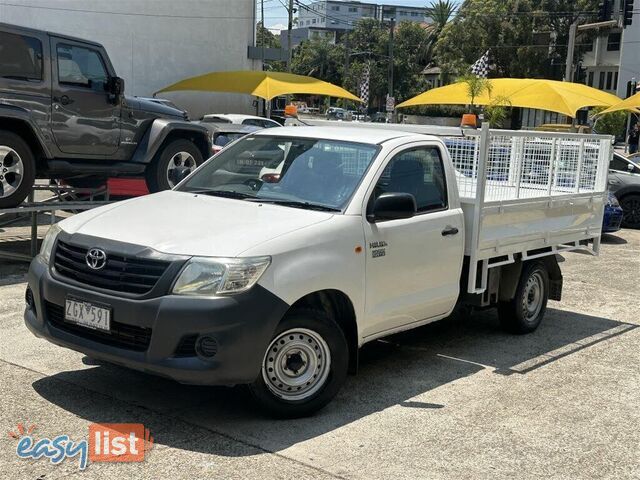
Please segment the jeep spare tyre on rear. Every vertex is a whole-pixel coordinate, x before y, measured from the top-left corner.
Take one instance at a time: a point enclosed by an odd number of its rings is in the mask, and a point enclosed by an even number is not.
[[[10,208],[19,205],[28,195],[31,191],[35,178],[36,169],[34,157],[29,147],[22,138],[12,132],[4,131],[0,131],[0,208]]]
[[[156,192],[173,188],[181,180],[203,163],[203,158],[201,153],[197,146],[191,141],[184,139],[177,139],[166,144],[156,156],[152,162],[147,168],[146,173],[146,181],[150,192]]]

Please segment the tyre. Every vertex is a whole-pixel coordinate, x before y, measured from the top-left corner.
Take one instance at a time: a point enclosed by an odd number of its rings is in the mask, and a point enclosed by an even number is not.
[[[249,389],[262,408],[270,415],[281,418],[297,418],[311,415],[329,403],[339,390],[347,377],[349,357],[347,341],[341,328],[322,311],[305,309],[294,311],[287,315],[279,325],[265,353],[260,374],[254,383],[249,385]]]
[[[177,139],[165,145],[153,161],[147,168],[146,175],[146,180],[148,188],[151,193],[173,188],[178,182],[178,175],[186,170],[190,173],[198,166],[203,163],[202,154],[195,144],[188,140],[182,139]]]
[[[522,271],[514,298],[508,302],[499,302],[498,307],[498,313],[500,322],[504,329],[512,333],[523,334],[532,332],[538,328],[545,314],[549,293],[549,276],[544,263],[535,261],[523,265]]]
[[[622,226],[626,228],[632,228],[636,229],[640,228],[640,195],[635,194],[631,194],[623,197],[619,204],[623,210],[623,215]]]
[[[32,151],[23,139],[14,133],[5,131],[0,131],[0,208],[8,208],[17,206],[26,198],[31,191],[34,183],[36,172],[36,166],[34,157]]]

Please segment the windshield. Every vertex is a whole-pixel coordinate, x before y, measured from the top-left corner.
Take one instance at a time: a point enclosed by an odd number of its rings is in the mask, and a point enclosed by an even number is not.
[[[270,202],[293,207],[341,211],[346,205],[377,153],[377,146],[341,141],[271,136],[251,136],[240,140],[220,153],[201,167],[179,190],[235,198],[252,201]]]

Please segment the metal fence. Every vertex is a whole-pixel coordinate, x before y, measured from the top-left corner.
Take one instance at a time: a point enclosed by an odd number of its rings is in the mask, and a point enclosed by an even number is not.
[[[460,137],[448,137],[444,139],[457,172],[458,187],[462,198],[476,199],[478,189],[483,190],[485,202],[556,196],[569,194],[602,192],[606,190],[607,174],[612,148],[611,137],[604,136],[541,132],[491,130],[488,135],[488,144],[485,150],[481,144],[481,133]],[[482,169],[485,175],[479,180],[479,173]]]

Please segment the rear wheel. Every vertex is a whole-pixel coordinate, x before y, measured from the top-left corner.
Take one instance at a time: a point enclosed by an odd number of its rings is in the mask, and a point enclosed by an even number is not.
[[[347,342],[341,328],[321,310],[304,310],[292,311],[279,325],[265,353],[260,376],[249,387],[253,395],[264,409],[272,415],[283,418],[296,418],[310,415],[325,406],[338,392],[347,375],[349,356]]]
[[[627,195],[619,202],[623,210],[623,216],[622,225],[627,228],[640,228],[640,195],[633,194]]]
[[[549,276],[544,263],[535,261],[524,265],[515,295],[511,301],[498,303],[498,313],[501,324],[507,331],[518,334],[530,333],[537,329],[545,314],[549,293]]]
[[[186,173],[190,173],[203,163],[203,158],[201,153],[195,144],[188,140],[184,139],[179,139],[173,141],[166,145],[147,168],[146,177],[147,185],[150,192],[156,192],[173,188]]]
[[[35,178],[36,170],[35,159],[29,147],[23,139],[14,133],[5,131],[0,131],[0,208],[8,208],[17,206],[26,198],[31,191]]]

